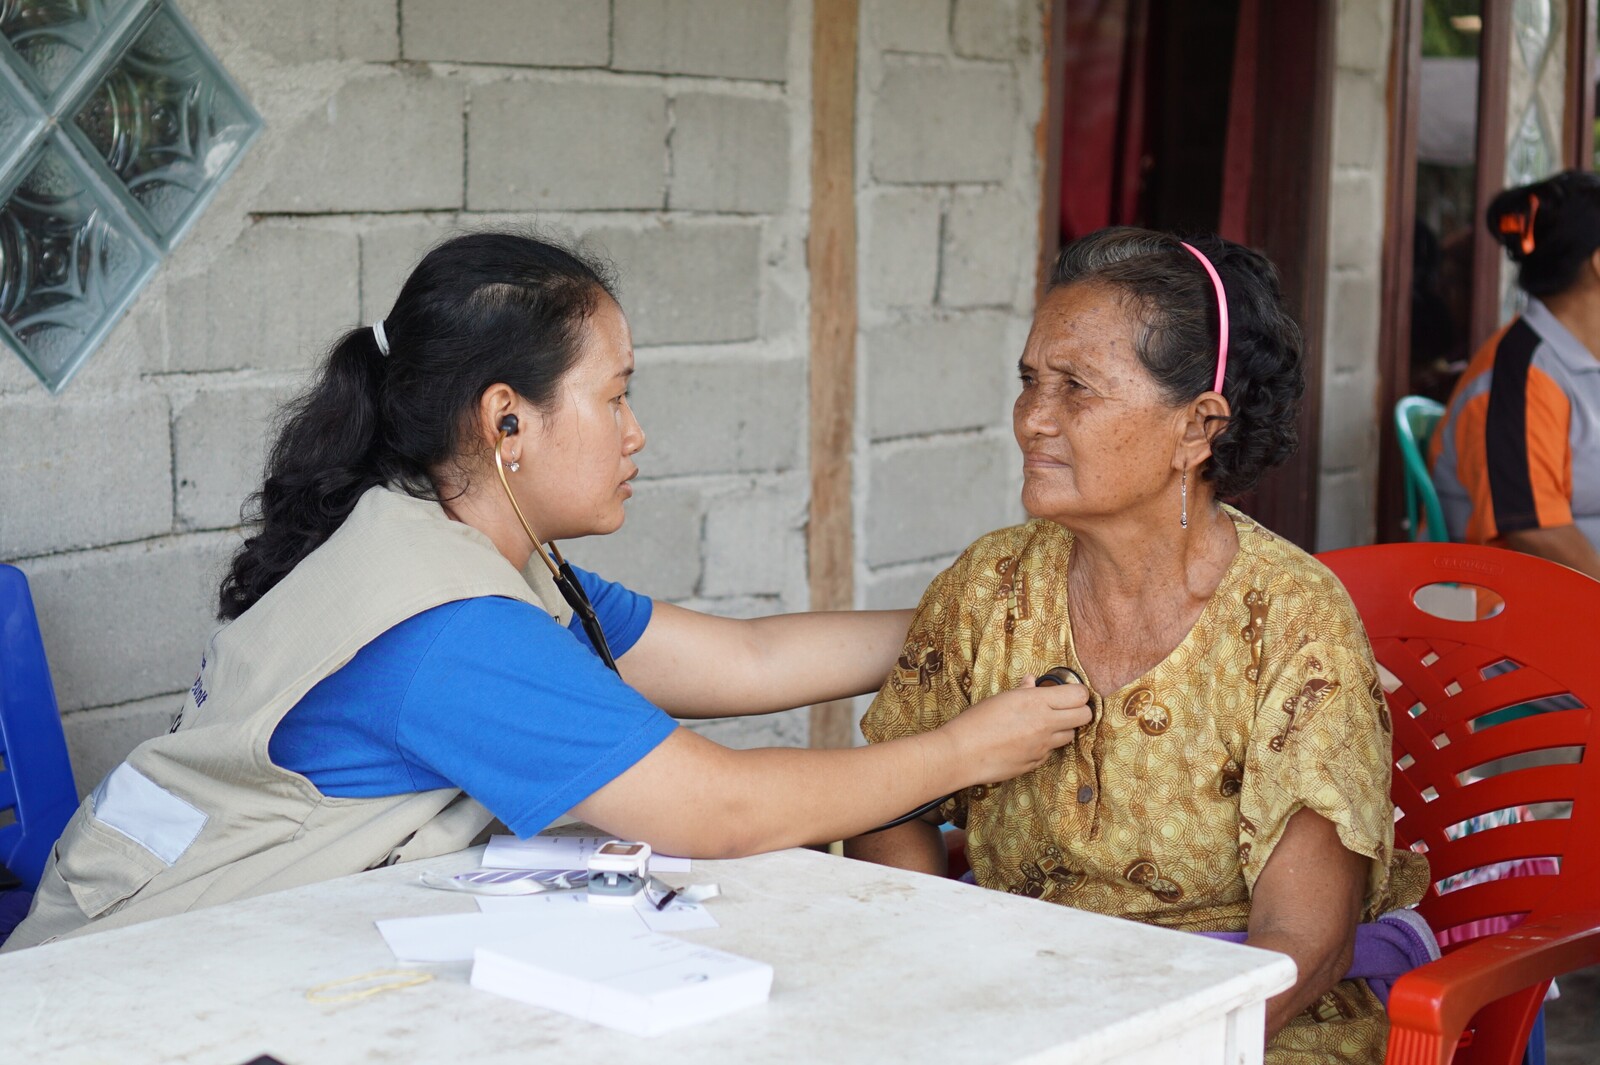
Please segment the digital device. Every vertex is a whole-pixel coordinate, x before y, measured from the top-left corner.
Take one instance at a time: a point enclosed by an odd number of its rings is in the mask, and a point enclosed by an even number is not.
[[[587,862],[589,876],[587,888],[589,903],[631,905],[643,890],[649,875],[650,846],[646,842],[613,840],[603,844],[592,853]]]

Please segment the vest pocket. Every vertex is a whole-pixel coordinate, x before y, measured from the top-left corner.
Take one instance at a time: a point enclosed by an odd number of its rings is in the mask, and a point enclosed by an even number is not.
[[[102,780],[68,825],[56,847],[57,870],[80,908],[89,919],[104,916],[140,891],[152,878],[169,867],[187,850],[209,819],[203,812],[150,780],[127,762],[122,762]]]
[[[84,914],[91,920],[105,915],[140,891],[156,874],[168,867],[161,859],[133,840],[96,822],[86,810],[81,810],[56,846],[56,869]]]

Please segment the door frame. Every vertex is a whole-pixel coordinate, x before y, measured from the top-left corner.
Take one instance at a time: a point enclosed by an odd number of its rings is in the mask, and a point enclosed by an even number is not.
[[[1415,221],[1417,131],[1420,91],[1423,0],[1395,0],[1390,73],[1390,142],[1382,274],[1382,319],[1380,326],[1378,415],[1380,432],[1377,538],[1379,542],[1405,541],[1404,467],[1393,417],[1395,406],[1411,389],[1410,349],[1413,236]],[[1482,0],[1474,218],[1483,218],[1490,200],[1504,187],[1507,130],[1506,119],[1513,0]],[[1501,248],[1484,224],[1473,231],[1473,272],[1468,351],[1476,351],[1499,326]]]
[[[807,254],[810,281],[809,436],[810,504],[807,537],[809,607],[813,610],[846,610],[854,608],[854,564],[853,455],[856,399],[857,259],[855,143],[859,10],[858,0],[816,0],[813,10],[811,202]],[[855,734],[854,701],[846,699],[812,706],[809,718],[809,746],[816,748],[852,747]]]
[[[1593,169],[1595,135],[1594,126],[1596,101],[1594,68],[1595,56],[1595,0],[1568,0],[1567,87],[1563,125],[1563,154],[1566,167],[1587,171]]]
[[[1305,0],[1292,4],[1261,2],[1256,33],[1255,115],[1247,231],[1249,242],[1275,262],[1288,306],[1303,332],[1305,391],[1300,404],[1298,449],[1281,466],[1269,472],[1250,499],[1249,512],[1268,528],[1312,552],[1316,547],[1321,474],[1326,300],[1329,267],[1329,227],[1337,16],[1337,0]]]

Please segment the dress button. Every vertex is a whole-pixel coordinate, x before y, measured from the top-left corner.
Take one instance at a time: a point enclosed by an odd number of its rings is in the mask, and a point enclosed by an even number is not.
[[[1087,804],[1092,800],[1094,792],[1092,786],[1086,784],[1081,786],[1077,793],[1077,801],[1081,804]]]

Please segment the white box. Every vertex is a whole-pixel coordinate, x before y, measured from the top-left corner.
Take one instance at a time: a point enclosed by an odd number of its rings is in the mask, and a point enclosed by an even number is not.
[[[475,950],[471,986],[640,1036],[652,1036],[766,1002],[774,973],[770,965],[654,932],[588,926],[545,933]]]

